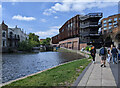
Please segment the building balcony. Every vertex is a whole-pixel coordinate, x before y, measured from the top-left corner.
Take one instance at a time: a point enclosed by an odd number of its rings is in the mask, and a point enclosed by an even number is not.
[[[8,35],[8,39],[10,39],[15,40],[15,39],[19,40],[20,38],[16,36],[16,37],[12,35]]]
[[[94,18],[99,17],[100,18],[104,15],[101,13],[90,13],[84,16],[80,16],[80,20],[85,20],[89,18]]]
[[[80,24],[80,28],[84,28],[91,27],[98,27],[99,26],[98,22],[89,22],[85,24]]]
[[[15,37],[12,35],[8,35],[8,39],[13,39]]]

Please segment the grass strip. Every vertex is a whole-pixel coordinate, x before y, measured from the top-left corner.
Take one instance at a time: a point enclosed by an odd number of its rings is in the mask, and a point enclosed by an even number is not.
[[[30,76],[24,79],[19,80],[11,83],[2,87],[3,88],[11,87],[12,88],[14,86],[71,86],[73,83],[82,72],[85,68],[91,61],[90,59],[84,58],[86,59],[81,59],[73,61],[69,63],[58,66],[52,69],[50,69],[46,71],[40,73],[36,75]]]

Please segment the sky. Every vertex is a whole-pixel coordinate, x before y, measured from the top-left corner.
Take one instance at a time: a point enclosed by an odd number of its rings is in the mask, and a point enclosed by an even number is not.
[[[2,13],[0,12],[0,18],[2,15],[2,20],[7,24],[9,28],[12,28],[16,26],[17,25],[18,27],[23,29],[28,34],[31,32],[36,34],[40,36],[38,37],[41,39],[47,38],[45,37],[50,37],[54,36],[59,33],[59,28],[68,20],[74,16],[78,14],[80,14],[84,15],[89,13],[98,12],[102,12],[103,14],[103,18],[108,16],[113,15],[118,13],[118,3],[116,2],[102,2],[104,1],[98,2],[75,2],[68,0],[64,0],[60,2],[15,2],[15,0],[14,1],[8,2],[2,2],[2,5],[0,5],[0,11],[1,11],[2,8]]]

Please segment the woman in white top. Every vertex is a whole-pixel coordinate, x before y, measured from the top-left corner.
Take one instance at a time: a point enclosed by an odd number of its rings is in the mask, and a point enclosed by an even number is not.
[[[110,63],[111,59],[111,54],[109,49],[108,52],[107,62]]]

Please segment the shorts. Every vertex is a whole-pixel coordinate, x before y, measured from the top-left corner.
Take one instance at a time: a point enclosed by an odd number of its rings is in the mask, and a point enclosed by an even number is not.
[[[106,56],[101,56],[101,60],[106,60]]]

